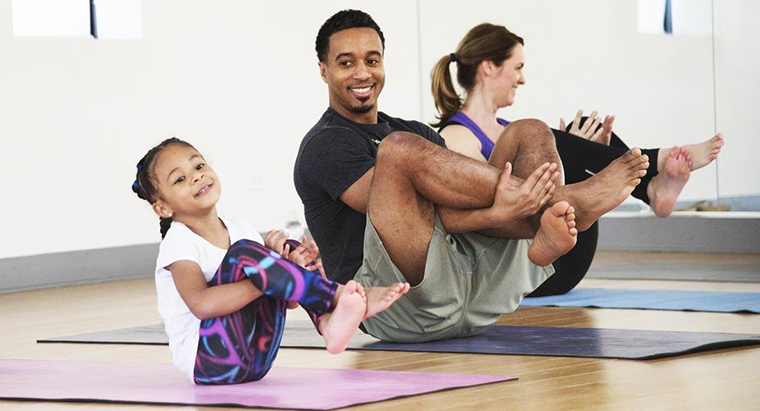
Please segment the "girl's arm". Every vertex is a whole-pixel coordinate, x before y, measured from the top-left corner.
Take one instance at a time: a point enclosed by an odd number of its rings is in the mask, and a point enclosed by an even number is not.
[[[202,319],[224,316],[240,310],[252,301],[264,294],[255,287],[251,281],[242,281],[212,287],[208,287],[201,269],[195,261],[182,260],[173,263],[167,268],[171,273],[176,287],[181,297],[190,310],[197,318]]]

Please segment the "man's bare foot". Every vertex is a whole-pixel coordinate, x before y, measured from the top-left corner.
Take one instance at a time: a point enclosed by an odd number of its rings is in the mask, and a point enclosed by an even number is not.
[[[665,164],[660,172],[652,179],[647,188],[647,193],[650,199],[650,204],[654,212],[657,217],[667,217],[672,213],[678,197],[690,176],[690,160],[689,153],[680,147],[674,147],[670,152]]]
[[[597,174],[582,182],[562,187],[562,195],[556,194],[555,198],[568,200],[575,208],[577,227],[579,231],[585,231],[599,218],[619,205],[627,198],[645,175],[649,164],[647,155],[642,155],[640,148],[633,148],[611,163]]]
[[[383,311],[389,307],[403,295],[407,293],[410,288],[410,284],[405,282],[406,283],[397,282],[388,287],[370,287],[366,288],[367,302],[366,312],[364,316],[365,319],[373,316]]]
[[[345,350],[348,344],[358,328],[365,314],[367,307],[367,303],[366,298],[362,296],[359,291],[360,285],[351,279],[342,289],[336,305],[333,311],[323,316],[319,323],[319,330],[324,338],[327,351],[333,354],[337,354]]]
[[[575,216],[573,207],[566,201],[562,201],[552,205],[543,212],[540,221],[540,227],[528,251],[528,256],[531,262],[539,266],[545,266],[550,264],[558,258],[572,249],[576,245],[578,231],[575,227]]]
[[[690,170],[693,171],[703,167],[709,164],[717,158],[724,144],[723,134],[719,133],[712,138],[701,143],[683,146],[683,150],[687,151],[692,161]]]

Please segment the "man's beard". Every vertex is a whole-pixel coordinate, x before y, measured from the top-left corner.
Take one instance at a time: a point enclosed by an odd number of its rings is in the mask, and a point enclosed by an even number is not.
[[[372,104],[367,106],[351,107],[350,110],[351,112],[357,114],[362,114],[370,112],[374,107],[374,104]]]

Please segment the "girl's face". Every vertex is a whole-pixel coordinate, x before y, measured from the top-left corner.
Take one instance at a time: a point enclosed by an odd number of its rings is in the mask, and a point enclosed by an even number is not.
[[[522,71],[525,63],[522,45],[518,44],[512,49],[512,55],[509,59],[505,60],[501,66],[495,69],[492,83],[494,94],[497,98],[497,102],[498,107],[503,107],[510,106],[514,103],[517,88],[521,85],[525,84],[525,78]]]
[[[167,217],[171,216],[175,219],[187,216],[200,216],[214,208],[219,199],[221,192],[221,186],[217,175],[196,150],[183,144],[170,144],[157,155],[154,165],[154,176],[158,190],[159,198],[153,206],[157,214],[162,217]]]

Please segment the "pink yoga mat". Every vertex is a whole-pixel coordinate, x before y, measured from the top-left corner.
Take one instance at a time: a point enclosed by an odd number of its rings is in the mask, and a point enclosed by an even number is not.
[[[206,405],[229,405],[249,407],[326,410],[445,390],[511,380],[517,377],[412,372],[330,369],[274,368],[260,381],[236,385],[218,386],[195,386],[171,364],[77,362],[21,360],[0,360],[0,398],[9,399],[138,403],[145,404]]]

